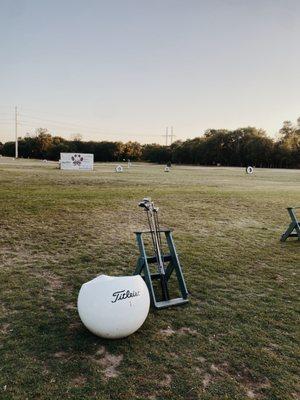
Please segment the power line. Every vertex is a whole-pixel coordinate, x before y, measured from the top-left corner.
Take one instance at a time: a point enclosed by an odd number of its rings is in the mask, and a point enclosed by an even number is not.
[[[100,134],[105,137],[110,136],[121,137],[125,134],[115,133],[101,132],[97,131],[85,130],[84,134],[89,135],[91,135]],[[34,125],[28,122],[19,122],[18,125],[19,126],[27,128],[36,129],[36,125]],[[77,132],[73,129],[69,128],[70,129],[59,127],[53,127],[53,130],[60,130],[69,131],[70,133],[81,133],[77,131]],[[161,136],[156,134],[151,135],[147,134],[138,134],[138,136],[145,137],[150,137],[148,138],[154,137]],[[127,136],[132,137],[136,136],[135,134],[131,133],[126,133]]]
[[[25,107],[22,107],[22,112],[24,109],[25,113],[29,112],[31,114],[33,113],[35,115],[45,114],[49,116],[49,112],[45,111],[38,110],[38,111],[35,109]],[[73,119],[73,115],[60,113],[55,112],[55,115],[62,118]],[[51,111],[51,118],[53,114]],[[43,115],[42,118],[44,118]],[[47,116],[46,117],[47,119]]]
[[[125,135],[130,137],[134,137],[138,134],[130,133],[114,133],[95,131],[88,130],[84,130],[84,134],[88,135],[89,134],[93,135],[97,134],[101,134],[103,136],[114,136],[121,137]],[[60,131],[67,131],[71,133],[82,133],[79,131],[74,129],[68,128],[57,127],[53,127],[53,130]],[[37,129],[36,125],[33,125],[29,123],[19,122],[18,125],[21,126],[33,129]],[[147,137],[151,138],[152,137],[157,137],[161,135],[153,134],[154,135],[146,134],[139,134],[137,135],[141,137]]]
[[[21,119],[26,122],[32,122],[29,120],[35,120],[39,121],[53,124],[63,128],[72,129],[70,130],[77,129],[82,129],[92,131],[96,131],[94,132],[99,133],[117,135],[124,134],[128,135],[130,133],[126,132],[120,132],[116,133],[116,132],[109,133],[106,131],[101,130],[98,128],[94,126],[83,125],[79,123],[67,122],[60,120],[60,121],[52,119],[50,119],[39,117],[28,115],[30,114],[19,113],[20,116],[24,118]],[[152,137],[157,136],[161,136],[158,134],[151,134],[153,135],[145,134],[140,134],[139,132],[138,136],[148,136]]]
[[[26,125],[35,123],[30,120],[35,120],[51,124],[57,128],[72,130],[72,131],[76,129],[83,130],[92,133],[94,130],[94,133],[108,135],[114,135],[119,136],[126,135],[135,136],[136,134],[125,132],[109,132],[101,130],[99,128],[86,125],[76,124],[78,123],[67,122],[37,117],[22,113],[18,113],[22,118],[21,125]],[[152,137],[161,136],[157,134],[148,135],[150,134],[143,134],[139,133],[138,136]],[[31,126],[34,127],[34,125]]]
[[[159,134],[153,134],[121,132],[109,132],[106,130],[100,129],[95,126],[90,126],[74,122],[66,121],[55,119],[45,118],[40,115],[34,115],[26,112],[27,108],[25,108],[25,114],[23,111],[23,106],[20,113],[20,107],[14,108],[14,117],[12,117],[12,113],[0,113],[0,124],[4,126],[7,121],[7,125],[14,122],[15,137],[18,133],[18,127],[25,128],[36,129],[37,125],[44,124],[52,130],[57,131],[57,134],[66,134],[60,131],[67,131],[70,133],[83,133],[86,135],[102,135],[107,137],[114,136],[118,137],[122,140],[122,136],[133,137],[131,138],[142,137],[154,138],[162,136]],[[171,143],[173,137],[172,132],[170,136],[167,127],[166,136],[166,146],[168,143],[168,138],[171,137]],[[6,117],[1,119],[1,114]],[[10,116],[11,114],[11,119],[5,118]],[[130,140],[136,140],[135,138]]]
[[[84,129],[97,129],[98,131],[98,128],[80,124],[69,122],[55,120],[43,118],[35,117],[29,116],[31,115],[21,113],[20,115],[26,118],[35,120],[57,124],[64,126],[72,126]]]

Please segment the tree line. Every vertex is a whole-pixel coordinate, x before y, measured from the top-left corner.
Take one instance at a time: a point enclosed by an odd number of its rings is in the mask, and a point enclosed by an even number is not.
[[[235,130],[217,129],[207,129],[203,136],[183,141],[179,140],[168,146],[153,144],[142,145],[137,142],[129,142],[125,143],[108,141],[82,141],[80,137],[76,137],[72,140],[67,140],[61,137],[51,135],[47,129],[39,128],[34,136],[19,138],[19,157],[55,160],[59,160],[61,152],[93,153],[95,161],[99,162],[128,160],[135,161],[147,161],[157,163],[169,163],[205,165],[240,166],[252,165],[258,167],[289,168],[300,168],[300,119],[299,117],[295,125],[290,121],[285,121],[276,140],[268,137],[264,130],[253,127],[239,128]],[[14,157],[15,151],[15,142],[7,142],[3,144],[0,142],[0,155]]]

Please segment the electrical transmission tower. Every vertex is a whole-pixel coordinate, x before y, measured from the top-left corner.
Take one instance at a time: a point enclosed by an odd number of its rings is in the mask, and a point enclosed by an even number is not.
[[[164,136],[165,138],[165,145],[168,146],[169,140],[170,137],[170,146],[173,142],[173,140],[175,136],[173,132],[173,126],[169,127],[166,127],[166,131]]]

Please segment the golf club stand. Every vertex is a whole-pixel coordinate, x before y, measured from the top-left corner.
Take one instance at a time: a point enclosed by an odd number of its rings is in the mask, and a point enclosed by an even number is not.
[[[137,231],[135,232],[140,254],[137,263],[134,275],[140,274],[147,285],[150,295],[151,305],[157,309],[184,304],[188,302],[188,293],[178,256],[170,229],[161,229],[159,225],[157,212],[159,208],[155,208],[153,202],[149,199],[145,199],[138,204],[147,212],[148,221],[150,229],[145,231]],[[175,271],[178,285],[181,297],[174,298],[170,299],[169,286],[171,275]],[[147,256],[146,252],[146,248],[143,235],[151,234],[152,243],[154,248],[154,255]],[[158,300],[152,282],[156,280],[160,281],[161,291],[162,294]],[[162,235],[164,235],[167,244],[168,252],[164,254],[162,246]],[[157,273],[151,273],[150,264],[157,264]]]
[[[287,210],[290,216],[291,220],[291,222],[288,227],[284,234],[282,234],[280,241],[282,242],[286,241],[287,238],[292,237],[298,237],[298,240],[300,240],[300,220],[298,221],[296,214],[296,209],[300,209],[300,207],[288,207]]]

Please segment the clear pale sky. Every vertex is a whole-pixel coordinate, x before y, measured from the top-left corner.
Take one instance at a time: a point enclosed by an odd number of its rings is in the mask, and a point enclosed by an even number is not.
[[[265,129],[273,136],[286,119],[295,121],[300,115],[300,0],[248,0],[244,1],[158,0],[0,0],[0,141],[14,140],[13,105],[19,106],[19,136],[38,127],[48,128],[52,133],[69,138],[72,133],[81,133],[86,140],[137,140],[141,142],[164,142],[165,127],[173,125],[177,140],[201,135],[206,128],[234,128],[250,125]]]

